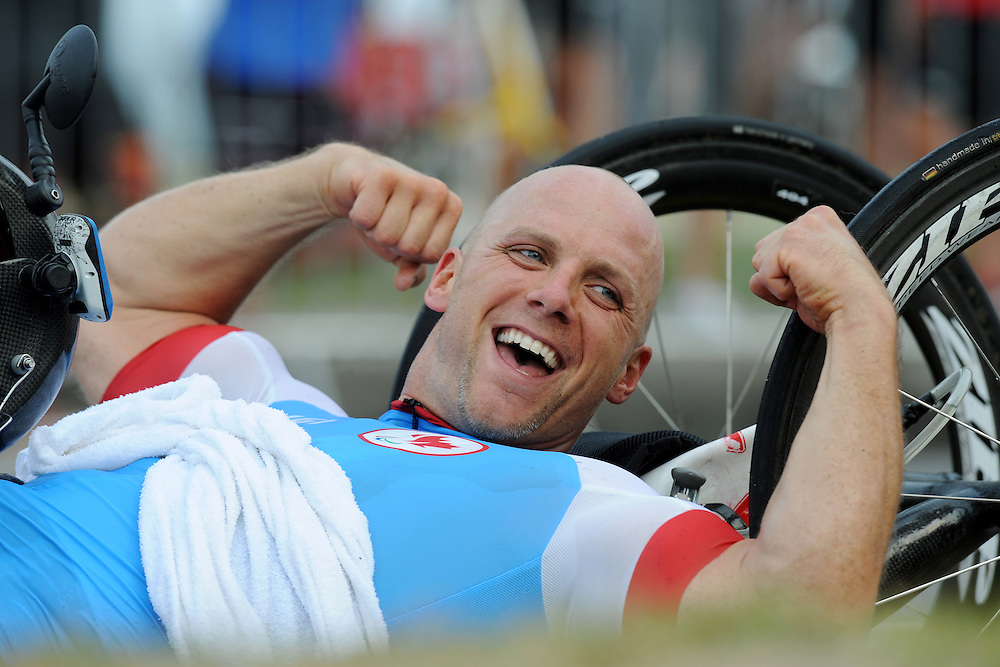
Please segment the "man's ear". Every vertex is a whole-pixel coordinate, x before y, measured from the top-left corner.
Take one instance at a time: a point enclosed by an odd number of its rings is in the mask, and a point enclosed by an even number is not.
[[[462,261],[461,249],[452,246],[442,256],[435,268],[424,295],[424,302],[430,309],[441,313],[445,312],[453,283]]]
[[[652,350],[649,345],[644,344],[635,349],[625,367],[606,397],[608,401],[614,404],[619,404],[627,400],[637,387],[641,377],[652,356]]]

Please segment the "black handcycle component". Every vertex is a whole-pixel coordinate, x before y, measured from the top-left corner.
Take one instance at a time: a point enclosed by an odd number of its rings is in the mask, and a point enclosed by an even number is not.
[[[956,479],[933,479],[912,477],[904,482],[901,506],[890,543],[880,584],[876,618],[881,619],[907,602],[931,583],[956,571],[967,557],[1000,530],[1000,482],[984,482]]]
[[[112,306],[97,237],[97,227],[91,219],[75,215],[56,216],[54,212],[62,203],[62,193],[56,181],[52,157],[42,129],[41,114],[43,107],[51,123],[60,129],[70,126],[80,117],[90,97],[96,75],[97,46],[93,31],[82,25],[70,29],[57,44],[47,61],[42,80],[23,102],[22,109],[28,133],[28,149],[34,181],[7,160],[0,156],[0,302],[6,315],[0,326],[0,449],[7,448],[34,426],[53,402],[67,374],[75,344],[79,317],[102,322],[110,317]]]
[[[29,211],[41,217],[58,209],[63,203],[62,191],[56,182],[53,160],[42,127],[40,111],[44,106],[50,123],[57,129],[65,129],[75,124],[82,114],[91,96],[96,79],[97,65],[97,40],[91,29],[84,25],[77,25],[69,30],[59,41],[51,53],[41,80],[22,103],[22,112],[28,135],[28,151],[34,183],[28,187],[25,198]]]

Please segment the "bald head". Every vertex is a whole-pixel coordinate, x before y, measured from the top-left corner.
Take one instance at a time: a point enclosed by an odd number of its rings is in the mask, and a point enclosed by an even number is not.
[[[537,172],[511,187],[494,202],[461,249],[450,248],[438,263],[424,296],[426,305],[442,314],[411,366],[402,394],[413,397],[460,430],[494,442],[546,449],[569,449],[601,402],[621,403],[631,395],[653,353],[644,340],[662,281],[663,265],[662,239],[655,219],[639,195],[618,176],[598,168],[563,165]]]
[[[533,220],[546,216],[555,216],[586,227],[587,232],[602,235],[609,247],[620,246],[629,251],[640,276],[638,288],[641,299],[644,319],[643,333],[647,330],[663,279],[663,252],[662,239],[656,219],[639,194],[619,176],[605,169],[579,165],[563,165],[544,169],[529,175],[506,190],[496,198],[463,244],[463,251],[468,253],[484,239],[492,238],[517,225],[531,225]]]

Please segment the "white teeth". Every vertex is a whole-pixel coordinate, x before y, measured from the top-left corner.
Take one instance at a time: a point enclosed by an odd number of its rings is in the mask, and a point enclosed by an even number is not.
[[[522,331],[512,328],[505,328],[497,336],[497,341],[501,343],[517,345],[524,349],[541,357],[548,368],[555,370],[558,366],[558,360],[556,352],[543,343],[534,339],[530,336]]]

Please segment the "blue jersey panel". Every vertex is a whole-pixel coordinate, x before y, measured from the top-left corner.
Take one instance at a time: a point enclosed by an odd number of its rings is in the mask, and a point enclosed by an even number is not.
[[[150,603],[140,559],[137,528],[139,493],[146,470],[156,459],[146,459],[112,472],[86,470],[45,475],[23,486],[0,482],[0,632],[0,652],[7,655],[19,647],[55,647],[79,640],[98,643],[108,648],[165,648],[167,639]]]
[[[450,631],[468,632],[503,629],[505,625],[544,621],[541,588],[540,557],[580,487],[576,463],[567,455],[479,443],[457,433],[420,421],[421,431],[413,431],[385,420],[339,419],[299,401],[274,404],[310,432],[315,446],[334,457],[351,479],[358,504],[369,520],[375,557],[375,585],[391,633],[433,627]],[[427,429],[455,440],[428,438]],[[398,425],[410,427],[410,416]]]
[[[580,486],[575,462],[569,456],[480,443],[449,430],[420,422],[421,431],[410,430],[411,419],[391,413],[381,420],[337,419],[305,403],[276,404],[310,432],[315,446],[333,456],[352,480],[354,493],[369,522],[375,555],[375,585],[393,638],[427,629],[464,633],[501,631],[527,623],[544,623],[540,558]],[[110,649],[166,649],[166,635],[150,604],[138,547],[138,498],[146,471],[156,459],[144,459],[114,472],[84,470],[46,475],[23,486],[0,481],[0,659],[21,648],[58,648],[80,638]]]

